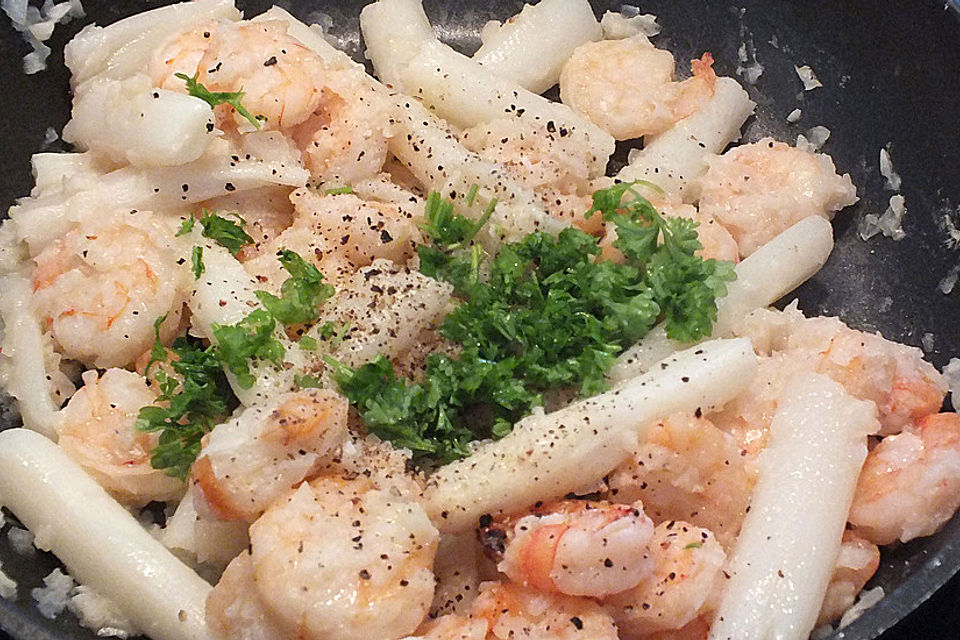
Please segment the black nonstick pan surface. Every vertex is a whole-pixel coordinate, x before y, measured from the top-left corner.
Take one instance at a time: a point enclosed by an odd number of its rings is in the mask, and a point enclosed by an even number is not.
[[[945,296],[937,287],[960,261],[960,252],[948,243],[947,220],[960,228],[960,3],[956,0],[890,2],[886,0],[745,0],[741,1],[647,0],[641,9],[657,14],[664,31],[654,42],[672,51],[681,62],[711,50],[721,75],[735,75],[741,46],[765,68],[755,85],[746,87],[759,107],[744,131],[748,142],[769,134],[789,142],[814,125],[824,125],[833,133],[824,150],[832,155],[840,171],[851,173],[862,200],[835,219],[836,250],[824,269],[795,293],[805,313],[838,315],[855,328],[880,331],[885,337],[925,348],[928,358],[941,369],[953,357],[960,357],[960,291]],[[0,202],[4,210],[33,186],[28,157],[43,149],[46,128],[60,130],[70,114],[68,74],[62,63],[62,45],[86,23],[105,24],[166,2],[155,0],[84,0],[87,18],[56,29],[49,70],[28,77],[22,73],[20,59],[29,49],[0,13]],[[960,638],[960,579],[949,580],[960,568],[960,517],[956,517],[936,535],[885,551],[879,572],[867,587],[882,586],[888,597],[833,638],[857,639]],[[17,640],[94,639],[67,613],[52,622],[41,617],[30,601],[29,590],[57,565],[54,557],[41,553],[26,558],[13,552],[5,536],[0,536],[0,562],[20,586],[18,602],[0,601],[0,640],[5,632]],[[426,9],[444,40],[469,53],[479,45],[479,29],[488,19],[504,19],[520,9],[521,0],[425,0]],[[882,213],[890,196],[878,171],[878,152],[887,146],[902,180],[908,211],[903,224],[907,236],[898,242],[879,236],[866,242],[858,237],[857,224],[866,213]],[[332,24],[331,34],[354,58],[363,59],[357,17],[364,0],[276,0],[303,20]],[[824,87],[804,93],[793,66],[811,65]],[[249,16],[269,8],[269,0],[239,1]],[[592,0],[597,12],[620,9],[620,2]],[[788,124],[785,116],[797,107],[803,111],[799,123]],[[0,414],[3,428],[17,424],[4,409]],[[57,142],[47,150],[67,150]]]

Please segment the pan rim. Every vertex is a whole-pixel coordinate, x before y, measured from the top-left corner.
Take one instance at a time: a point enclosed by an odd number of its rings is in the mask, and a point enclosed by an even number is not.
[[[833,634],[829,638],[841,638],[849,636],[877,638],[907,618],[960,571],[960,531],[945,543],[935,554],[924,559],[923,565],[918,568],[879,603],[867,610],[855,621],[843,630]],[[63,640],[69,636],[60,634],[51,620],[50,625],[38,625],[30,610],[18,607],[16,602],[0,599],[0,630],[16,638],[26,640]],[[960,25],[960,0],[932,0],[939,5]],[[860,636],[860,632],[869,630],[871,634]],[[960,512],[953,519],[960,519]],[[29,599],[22,596],[20,600]]]

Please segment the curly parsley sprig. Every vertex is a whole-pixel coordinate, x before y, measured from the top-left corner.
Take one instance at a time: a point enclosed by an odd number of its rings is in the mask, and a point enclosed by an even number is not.
[[[716,299],[727,294],[726,284],[736,278],[732,262],[710,259],[704,260],[694,253],[702,248],[696,230],[699,222],[686,218],[666,218],[634,189],[636,182],[618,184],[594,194],[592,207],[586,214],[600,213],[606,222],[613,222],[618,235],[613,245],[625,255],[628,263],[642,266],[646,285],[653,293],[662,313],[668,337],[683,342],[694,342],[709,335],[716,318]]]

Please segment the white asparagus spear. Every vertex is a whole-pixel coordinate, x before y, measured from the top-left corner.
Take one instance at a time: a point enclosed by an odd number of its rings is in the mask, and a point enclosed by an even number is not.
[[[512,241],[519,240],[527,234],[537,230],[558,232],[562,225],[543,210],[536,195],[507,174],[503,165],[482,158],[461,145],[454,132],[416,100],[400,96],[395,135],[388,141],[389,149],[426,189],[439,191],[445,197],[454,200],[459,212],[474,219],[479,218],[493,199],[497,199],[497,205],[491,218],[477,236],[489,249],[498,246],[502,240]],[[475,184],[480,186],[472,205],[468,205],[470,187]]]
[[[116,603],[127,618],[153,640],[207,640],[211,637],[205,622],[205,601],[211,587],[155,539],[98,484],[50,440],[30,430],[12,429],[0,433],[0,499],[36,537],[37,546],[54,553],[78,580]]]
[[[804,640],[813,629],[835,564],[859,472],[867,454],[867,435],[879,430],[874,403],[853,399],[838,383],[820,374],[801,374],[789,382],[778,399],[778,408],[771,423],[769,443],[758,459],[758,477],[749,511],[727,570],[730,576],[709,636],[710,640]]]
[[[536,94],[542,93],[557,83],[563,66],[577,47],[587,42],[599,40],[603,33],[588,0],[542,0],[534,5],[528,4],[516,15],[495,29],[484,30],[484,43],[472,58],[498,76],[508,79]]]
[[[362,77],[372,80],[359,64],[351,59],[344,51],[338,49],[324,38],[323,29],[320,25],[313,24],[309,25],[301,21],[285,10],[277,6],[273,6],[268,10],[250,19],[251,22],[259,22],[271,20],[279,20],[287,23],[287,33],[319,56],[332,69],[344,69],[355,68]]]
[[[189,205],[216,197],[271,185],[304,186],[310,174],[296,162],[289,164],[282,159],[262,160],[258,157],[233,159],[236,153],[223,139],[211,144],[206,154],[198,160],[184,165],[172,167],[137,168],[126,166],[79,185],[77,191],[65,192],[56,191],[39,198],[27,198],[10,208],[9,215],[17,230],[17,239],[28,243],[32,256],[40,252],[47,244],[68,231],[74,223],[86,216],[95,216],[103,210],[150,210],[176,213]],[[273,131],[245,135],[247,141],[282,141],[282,136]],[[185,184],[190,188],[186,193],[182,188]]]
[[[40,433],[49,438],[56,439],[59,420],[58,409],[51,396],[44,366],[42,331],[39,322],[29,308],[32,287],[26,278],[17,274],[11,274],[0,278],[0,312],[3,322],[3,354],[12,361],[8,383],[8,390],[17,400],[24,426]]]
[[[828,258],[833,246],[832,228],[829,222],[818,216],[812,216],[793,225],[736,266],[737,280],[728,285],[728,294],[717,302],[718,316],[711,336],[717,338],[730,336],[741,319],[756,309],[771,305],[819,271]],[[609,373],[610,381],[619,382],[648,371],[652,365],[678,350],[690,346],[667,338],[665,327],[662,323],[648,333],[642,340],[622,354]]]
[[[634,452],[646,429],[655,421],[677,411],[719,407],[740,392],[749,382],[756,368],[756,359],[749,340],[743,338],[709,342],[672,356],[649,374],[631,380],[602,394],[581,401],[550,414],[534,414],[520,421],[509,435],[500,440],[482,445],[471,457],[443,466],[429,479],[425,494],[426,508],[434,523],[442,532],[460,532],[476,526],[480,516],[516,513],[538,500],[550,500],[578,490],[590,490],[612,469]]]
[[[646,180],[658,185],[670,196],[679,197],[686,202],[694,202],[698,196],[695,181],[707,170],[707,160],[711,155],[720,153],[727,145],[739,138],[742,125],[753,112],[755,106],[744,89],[732,78],[720,77],[716,82],[714,95],[699,111],[677,123],[671,128],[645,144],[644,149],[633,156],[629,164],[623,168],[617,176],[621,181]]]
[[[436,40],[436,35],[423,9],[421,0],[380,0],[365,6],[360,14],[360,25],[366,47],[365,55],[373,64],[376,74],[380,81],[398,89],[402,89],[402,74],[409,62],[416,56],[424,42]]]
[[[551,101],[527,90],[514,82],[500,77],[472,60],[437,41],[427,41],[403,72],[403,85],[406,92],[415,95],[439,115],[458,127],[465,128],[499,119],[514,117],[539,127],[554,128],[584,145],[593,157],[590,168],[594,176],[603,175],[607,162],[615,147],[613,137],[563,104]]]
[[[72,84],[76,87],[98,74],[114,79],[122,79],[146,68],[154,52],[168,40],[183,30],[185,26],[216,19],[239,20],[241,15],[234,5],[233,0],[197,0],[158,8],[131,16],[105,27],[88,25],[64,47],[65,62],[72,72]]]

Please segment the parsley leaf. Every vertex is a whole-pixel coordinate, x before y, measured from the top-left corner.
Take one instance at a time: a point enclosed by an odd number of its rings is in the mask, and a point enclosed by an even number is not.
[[[144,373],[145,377],[149,377],[150,371],[154,364],[163,361],[167,358],[167,351],[161,341],[159,336],[160,328],[167,318],[167,313],[155,319],[154,326],[155,340],[150,353],[150,358],[147,363]]]
[[[169,475],[185,479],[190,468],[200,451],[202,437],[229,414],[238,404],[230,389],[212,346],[204,348],[195,341],[182,337],[174,341],[169,353],[159,340],[159,328],[166,317],[160,317],[155,324],[156,336],[146,374],[149,378],[154,364],[164,362],[167,366],[158,368],[151,377],[161,391],[154,404],[140,409],[135,428],[144,432],[160,432],[157,445],[151,452],[151,466],[162,469]]]
[[[196,72],[192,78],[182,73],[174,73],[175,77],[185,81],[187,91],[190,96],[198,98],[208,103],[213,108],[222,104],[229,104],[243,117],[249,121],[256,129],[260,129],[260,121],[241,105],[241,101],[245,95],[245,91],[229,92],[211,92],[202,84],[197,81],[200,72]]]
[[[193,247],[192,254],[192,269],[195,279],[199,279],[205,270],[205,266],[203,262],[203,247],[198,245]]]
[[[215,212],[211,212],[204,209],[199,221],[203,228],[202,235],[219,243],[235,255],[245,246],[253,243],[254,239],[243,230],[243,219],[238,217],[240,224],[219,215]]]
[[[299,389],[314,388],[323,388],[322,381],[318,378],[314,376],[306,374],[295,374],[294,379],[294,383]]]
[[[217,341],[216,358],[235,375],[241,388],[248,389],[254,384],[255,379],[250,370],[250,359],[257,358],[271,362],[279,367],[282,363],[285,352],[283,345],[274,335],[276,319],[265,309],[257,309],[236,324],[228,325],[212,324],[212,330]]]
[[[174,237],[179,237],[189,234],[194,228],[197,222],[201,224],[203,236],[217,242],[226,248],[235,256],[245,246],[254,242],[253,238],[246,233],[242,228],[245,222],[239,215],[235,214],[239,222],[235,222],[203,208],[199,221],[192,216],[184,219]],[[196,271],[196,256],[194,262],[194,271]],[[194,255],[197,255],[197,248],[194,248]]]
[[[319,306],[334,294],[334,286],[323,283],[323,274],[315,267],[293,251],[283,248],[278,258],[284,268],[291,276],[281,284],[281,298],[265,291],[256,291],[255,294],[266,309],[273,317],[284,325],[305,324],[316,321]]]
[[[646,282],[662,311],[668,337],[683,342],[693,342],[709,335],[716,318],[716,299],[727,294],[726,284],[736,278],[732,263],[710,259],[705,261],[694,254],[702,247],[696,232],[697,222],[683,218],[665,218],[633,188],[638,183],[622,183],[594,193],[592,207],[587,213],[601,212],[605,221],[615,223],[618,237],[613,245],[623,253],[629,263],[643,265],[646,277]]]
[[[196,224],[196,220],[191,214],[191,216],[183,220],[180,227],[176,233],[174,237],[180,237],[186,235],[192,231]]]

